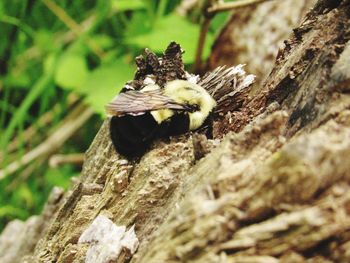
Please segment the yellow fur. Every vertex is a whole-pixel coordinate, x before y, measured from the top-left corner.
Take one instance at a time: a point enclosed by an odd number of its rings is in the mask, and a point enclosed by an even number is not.
[[[162,123],[163,121],[168,119],[174,115],[174,112],[172,110],[166,109],[163,109],[159,110],[151,111],[151,114],[155,120],[156,120],[158,124]]]
[[[213,109],[216,105],[215,101],[205,89],[198,85],[189,82],[184,80],[175,80],[168,83],[165,88],[165,94],[177,102],[181,103],[185,103],[191,105],[199,105],[199,110],[193,113],[189,113],[190,125],[189,129],[194,130],[200,127]]]
[[[189,129],[192,130],[198,129],[203,123],[213,109],[216,105],[215,101],[205,89],[198,85],[189,82],[184,80],[175,80],[167,83],[164,89],[164,94],[179,103],[191,105],[198,105],[199,110],[197,111],[188,113],[189,115],[190,124]],[[151,111],[151,113],[154,118],[159,124],[166,120],[170,118],[174,115],[174,111],[169,109],[163,109],[159,110]],[[154,90],[161,88],[157,85],[148,85],[141,90],[145,91]]]

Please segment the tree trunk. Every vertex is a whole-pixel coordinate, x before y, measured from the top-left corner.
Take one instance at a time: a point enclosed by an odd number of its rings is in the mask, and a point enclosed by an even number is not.
[[[234,11],[225,27],[221,31],[214,44],[213,49],[208,64],[209,68],[212,69],[220,65],[229,65],[246,64],[246,70],[258,77],[254,87],[259,88],[273,68],[278,51],[283,49],[284,41],[291,35],[291,29],[298,26],[309,9],[314,6],[316,0],[284,0],[282,1],[268,1],[258,5],[253,5]]]
[[[90,245],[78,242],[81,235],[98,215],[105,215],[117,225],[134,226],[140,244],[135,255],[126,249],[122,250],[115,262],[214,262],[350,262],[350,77],[350,0],[319,0],[286,42],[284,49],[280,51],[272,71],[265,83],[250,100],[218,121],[226,123],[225,130],[229,131],[215,148],[198,160],[197,136],[184,135],[173,139],[169,142],[160,142],[137,162],[128,162],[115,153],[109,138],[108,120],[104,123],[87,153],[81,177],[74,187],[62,198],[55,201],[57,210],[51,209],[51,218],[45,231],[41,230],[41,238],[32,254],[28,254],[22,261],[19,257],[11,262],[83,262]],[[210,150],[215,143],[210,141],[204,142]]]

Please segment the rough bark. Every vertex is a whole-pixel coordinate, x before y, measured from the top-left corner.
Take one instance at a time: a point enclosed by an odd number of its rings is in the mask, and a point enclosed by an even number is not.
[[[226,25],[221,31],[214,44],[212,53],[208,61],[208,67],[212,69],[220,65],[229,65],[246,64],[246,70],[258,77],[255,86],[258,89],[271,71],[278,51],[283,49],[283,41],[290,36],[292,28],[297,27],[306,13],[315,4],[316,0],[287,0],[277,1],[269,1],[260,4],[247,7],[234,11]]]
[[[350,0],[319,0],[286,42],[266,83],[251,99],[232,112],[228,112],[226,131],[230,131],[219,143],[204,141],[211,150],[213,144],[219,144],[198,161],[196,136],[185,135],[158,143],[136,163],[128,162],[115,153],[108,135],[108,121],[104,123],[87,153],[82,175],[76,185],[65,195],[34,252],[26,257],[27,262],[83,262],[88,248],[88,244],[78,244],[78,240],[84,230],[88,228],[97,215],[105,215],[118,225],[130,226],[135,224],[135,230],[141,245],[134,256],[124,250],[116,262],[203,262],[350,262],[350,95]]]

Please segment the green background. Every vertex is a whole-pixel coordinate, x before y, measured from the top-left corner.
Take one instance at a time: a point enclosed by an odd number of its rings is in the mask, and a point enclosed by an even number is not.
[[[81,165],[67,164],[51,167],[48,162],[52,154],[84,153],[91,143],[105,116],[104,105],[114,97],[128,80],[132,79],[135,69],[134,58],[147,47],[160,55],[171,41],[179,42],[185,51],[184,61],[188,69],[194,61],[202,17],[200,8],[195,9],[187,16],[180,16],[175,10],[181,1],[159,0],[161,1],[123,0],[84,1],[52,0],[35,1],[23,0],[1,0],[0,6],[0,170],[4,171],[7,166],[34,151],[61,126],[75,109],[81,105],[92,108],[94,114],[71,136],[56,151],[43,155],[24,165],[0,179],[0,231],[7,222],[15,218],[25,219],[29,216],[40,212],[53,186],[69,187],[71,177],[80,175]],[[207,34],[203,58],[208,56],[214,39],[229,14],[223,13],[215,17]]]

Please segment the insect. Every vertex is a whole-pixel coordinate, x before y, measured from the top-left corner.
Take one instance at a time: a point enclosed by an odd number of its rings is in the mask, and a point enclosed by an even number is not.
[[[151,84],[147,85],[140,90],[129,90],[121,93],[114,98],[110,103],[106,105],[106,112],[112,116],[110,123],[110,133],[111,139],[116,150],[125,157],[130,158],[142,155],[148,148],[155,139],[164,137],[177,135],[196,130],[207,124],[210,124],[212,113],[216,105],[215,101],[207,91],[201,86],[185,80],[174,80],[165,84],[164,89],[155,84]]]

